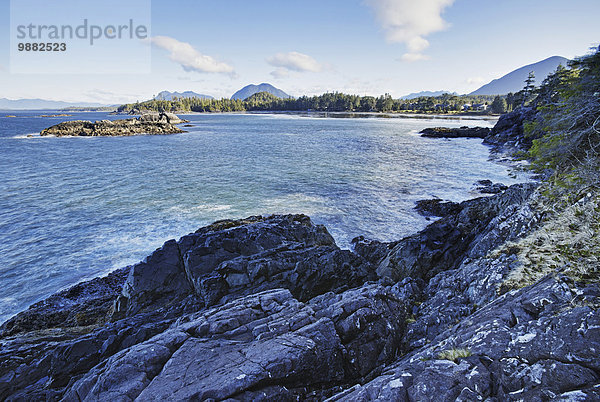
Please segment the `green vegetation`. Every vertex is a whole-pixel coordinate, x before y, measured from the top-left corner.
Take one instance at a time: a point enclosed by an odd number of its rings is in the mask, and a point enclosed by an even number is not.
[[[553,175],[564,181],[587,186],[600,186],[600,177],[598,173],[600,167],[598,155],[600,144],[600,51],[591,55],[575,60],[568,69],[560,68],[552,75],[547,78],[537,92],[538,96],[534,104],[538,111],[537,118],[526,127],[526,134],[533,139],[533,145],[530,151],[530,156],[533,160],[536,171]]]
[[[498,252],[508,254],[517,254],[520,264],[510,272],[509,276],[501,286],[500,293],[530,285],[547,275],[562,272],[579,281],[598,281],[600,274],[598,268],[600,264],[600,196],[586,193],[577,201],[565,207],[559,206],[548,198],[541,195],[539,202],[546,205],[539,205],[538,209],[546,210],[551,214],[539,227],[524,238],[515,243],[508,243]],[[562,197],[563,203],[566,198]]]
[[[500,97],[501,96],[496,96],[493,101],[491,105],[491,109],[492,113],[498,114],[502,114],[507,112],[508,108],[508,104],[507,103],[506,98]]]
[[[454,362],[458,362],[459,359],[468,357],[472,355],[471,351],[467,349],[463,349],[462,348],[458,349],[451,349],[440,352],[437,357],[438,360],[449,360]]]
[[[176,112],[224,112],[247,111],[309,111],[332,112],[403,112],[426,113],[455,113],[474,109],[474,105],[490,105],[495,96],[480,95],[476,96],[446,94],[435,97],[421,97],[408,100],[394,99],[388,94],[377,97],[367,96],[349,95],[341,93],[327,93],[318,96],[283,99],[266,92],[260,92],[244,100],[185,98],[175,98],[171,100],[153,100],[123,105],[118,108],[119,112],[165,111]]]
[[[527,155],[534,171],[541,175],[544,181],[536,197],[536,209],[543,213],[544,219],[533,232],[516,242],[506,244],[495,253],[516,254],[520,262],[499,289],[501,293],[532,284],[548,274],[564,273],[576,281],[600,281],[600,76],[600,48],[591,54],[571,62],[568,68],[560,67],[543,82],[540,88],[531,88],[528,83],[521,96],[526,107],[533,107],[536,111],[535,119],[524,124],[525,135],[533,141]]]

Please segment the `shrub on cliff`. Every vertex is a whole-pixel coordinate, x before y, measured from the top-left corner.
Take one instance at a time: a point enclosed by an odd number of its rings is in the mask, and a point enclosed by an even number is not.
[[[529,152],[535,169],[539,172],[545,172],[568,184],[577,184],[585,186],[598,186],[600,182],[598,174],[600,145],[600,48],[591,54],[572,61],[569,68],[560,68],[545,80],[539,90],[536,105],[538,110],[537,119],[525,127],[525,134],[535,139]]]

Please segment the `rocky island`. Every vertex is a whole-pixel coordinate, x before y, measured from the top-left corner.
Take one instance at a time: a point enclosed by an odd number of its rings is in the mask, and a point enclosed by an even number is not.
[[[54,136],[58,137],[67,136],[127,136],[143,134],[151,134],[156,135],[182,133],[183,131],[175,125],[188,122],[171,113],[160,112],[162,113],[146,113],[137,118],[117,120],[102,120],[94,122],[78,120],[63,122],[45,129],[40,132],[40,136]]]

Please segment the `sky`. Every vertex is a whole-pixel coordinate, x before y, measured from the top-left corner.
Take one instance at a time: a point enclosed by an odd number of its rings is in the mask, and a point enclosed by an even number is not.
[[[278,0],[139,0],[148,7],[119,7],[103,2],[75,0],[0,0],[0,98],[38,98],[76,102],[115,104],[149,99],[162,90],[189,91],[227,98],[246,84],[268,82],[294,96],[321,94],[330,91],[375,96],[386,93],[399,97],[413,92],[442,90],[467,93],[517,68],[556,55],[571,58],[583,55],[600,42],[600,1],[594,0],[335,0],[282,1]],[[75,52],[78,44],[69,44],[71,52],[41,56],[16,52],[15,24],[22,20],[24,11],[27,18],[49,24],[60,24],[65,17],[74,23],[88,17],[102,24],[129,19],[148,24],[148,37],[128,40],[100,40],[82,56]],[[107,12],[98,11],[98,4],[107,4]],[[71,9],[66,17],[60,5]]]

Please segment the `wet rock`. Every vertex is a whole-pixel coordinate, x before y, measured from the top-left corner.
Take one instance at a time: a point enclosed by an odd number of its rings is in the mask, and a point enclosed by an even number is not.
[[[83,327],[99,325],[107,321],[116,298],[122,290],[129,267],[114,271],[106,276],[83,282],[37,303],[3,323],[0,327],[0,336],[4,337],[31,331],[61,327]]]
[[[390,251],[397,243],[397,242],[386,243],[375,240],[368,239],[363,236],[359,236],[351,240],[351,242],[354,252],[373,264],[378,264]]]
[[[308,217],[301,215],[288,216],[254,217],[236,221],[221,221],[182,238],[178,242],[170,241],[157,251],[145,262],[133,267],[123,290],[124,304],[129,315],[134,314],[142,309],[151,309],[170,304],[191,295],[207,306],[214,305],[222,299],[230,300],[236,297],[277,287],[286,287],[302,301],[331,290],[339,291],[362,284],[366,280],[375,278],[374,270],[363,259],[348,251],[339,249],[331,236],[323,226],[313,224]]]
[[[400,280],[406,277],[429,279],[440,272],[458,267],[463,260],[467,257],[469,250],[475,247],[479,239],[485,236],[494,227],[487,227],[493,218],[500,214],[511,206],[520,205],[532,194],[536,186],[532,184],[519,184],[510,187],[505,192],[494,197],[484,197],[466,201],[460,204],[460,212],[445,217],[433,223],[417,234],[406,238],[398,242],[393,248],[379,263],[377,270],[378,275],[382,277],[386,276],[394,280]]]
[[[119,351],[144,341],[167,329],[169,321],[164,321],[164,314],[141,315],[114,323],[107,323],[91,332],[86,328],[57,328],[49,330],[39,330],[16,336],[2,338],[0,352],[0,400],[10,396],[9,400],[38,400],[45,395],[61,395],[67,385],[76,378]]]
[[[441,199],[433,198],[435,199],[420,200],[416,202],[415,209],[422,215],[428,217],[434,216],[435,217],[443,217],[452,214],[458,213],[461,208],[460,204],[450,201],[445,202]]]
[[[243,395],[247,398],[251,395],[285,395],[296,398],[306,396],[307,390],[358,379],[395,357],[394,345],[402,332],[404,324],[403,304],[390,289],[375,285],[336,295],[331,292],[305,304],[296,300],[288,290],[276,289],[237,299],[224,305],[183,317],[162,334],[120,352],[90,371],[70,386],[65,398],[100,399],[121,395],[143,400],[233,398]]]
[[[509,187],[501,183],[494,183],[489,180],[481,180],[476,183],[476,190],[483,194],[497,194],[503,192]]]
[[[0,399],[15,400],[248,400],[439,400],[443,401],[504,400],[596,400],[600,395],[600,313],[600,286],[596,282],[578,283],[557,272],[528,287],[500,294],[502,281],[520,263],[510,248],[497,247],[523,236],[539,223],[542,215],[536,208],[534,185],[516,185],[497,195],[468,201],[420,233],[391,244],[357,238],[353,241],[355,253],[339,249],[325,228],[314,224],[304,215],[279,215],[216,222],[176,241],[171,240],[141,263],[114,274],[112,281],[82,283],[69,294],[57,294],[25,315],[18,315],[0,336]],[[105,319],[86,326],[72,326],[68,317],[74,307]],[[51,315],[61,309],[49,300],[66,301],[66,316]],[[99,311],[86,301],[110,299]]]
[[[143,134],[172,134],[185,132],[175,125],[186,121],[179,119],[176,115],[169,113],[151,113],[144,114],[137,118],[109,121],[111,120],[103,120],[94,122],[79,120],[63,122],[45,129],[40,132],[40,136],[54,136],[58,137],[65,136],[127,136]]]
[[[468,127],[464,126],[459,128],[438,127],[432,128],[427,128],[421,131],[420,133],[422,137],[435,138],[480,138],[482,139],[488,136],[490,132],[490,128],[478,127]]]
[[[265,360],[259,364],[274,365],[272,370],[261,371],[258,385],[269,387],[269,375],[281,370],[281,385],[289,385],[290,377],[295,376],[298,388],[293,395],[323,392],[322,376],[331,369],[331,387],[346,379],[369,374],[380,364],[393,358],[397,352],[391,340],[404,329],[404,310],[402,302],[388,289],[373,289],[344,298],[337,298],[331,291],[341,292],[375,278],[374,269],[360,257],[346,250],[340,250],[324,227],[312,223],[308,217],[301,215],[288,215],[220,221],[176,241],[169,241],[144,261],[125,270],[118,271],[105,279],[84,283],[64,294],[58,294],[6,324],[0,355],[0,397],[19,399],[59,398],[63,394],[67,399],[88,395],[92,399],[141,393],[167,362],[178,367],[192,354],[178,355],[179,342],[151,339],[156,336],[169,337],[167,327],[179,321],[171,330],[208,340],[193,345],[186,339],[182,344],[208,356],[222,345],[223,357],[228,347],[211,339],[225,337],[231,341],[232,358],[241,341],[249,342],[247,351]],[[346,304],[373,297],[374,301],[366,300],[361,312],[346,308],[364,327],[356,328],[351,336],[343,332],[349,350],[340,340],[335,323],[345,317],[316,313],[314,308],[325,309],[329,304],[324,300],[313,308],[299,302],[327,292],[330,303]],[[94,324],[69,330],[70,305],[88,314],[95,313],[88,300],[105,302]],[[216,374],[210,371],[205,391],[194,388],[193,392],[227,394],[227,389],[215,390],[212,380]],[[309,390],[302,383],[307,376],[314,375],[315,387]],[[247,381],[233,380],[243,393],[253,393],[255,389],[243,388]],[[46,318],[44,314],[53,310],[64,315]],[[207,313],[205,306],[227,303]],[[226,377],[228,360],[224,357],[222,378]],[[369,356],[352,363],[347,356]],[[59,305],[64,301],[71,303],[62,312]],[[193,320],[199,324],[193,329],[185,323]],[[369,339],[363,347],[355,339]],[[319,345],[320,354],[315,355],[313,345]],[[144,368],[129,366],[144,361]],[[201,349],[206,341],[210,346],[209,350]],[[260,296],[264,289],[269,296]],[[181,396],[189,391],[180,389]],[[37,316],[46,320],[38,323]],[[257,366],[249,361],[249,368]],[[288,289],[272,290],[282,286]]]
[[[385,363],[389,363],[399,353],[402,335],[406,325],[406,305],[401,293],[395,288],[372,284],[338,294],[329,293],[312,299],[309,304],[316,312],[316,317],[326,317],[332,320],[344,346],[347,376],[351,378],[365,379],[378,374]]]
[[[175,299],[181,299],[190,294],[191,288],[185,276],[182,257],[177,242],[171,240],[166,243],[143,262],[135,265],[131,268],[123,288],[122,295],[127,300],[120,300],[120,307],[115,310],[120,311],[124,310],[126,305],[127,310],[130,315],[137,312],[144,307],[158,302],[167,303]]]

